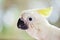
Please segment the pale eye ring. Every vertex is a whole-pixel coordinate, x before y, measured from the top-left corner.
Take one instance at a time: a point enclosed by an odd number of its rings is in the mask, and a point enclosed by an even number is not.
[[[29,21],[32,21],[32,19],[33,18],[29,17]]]

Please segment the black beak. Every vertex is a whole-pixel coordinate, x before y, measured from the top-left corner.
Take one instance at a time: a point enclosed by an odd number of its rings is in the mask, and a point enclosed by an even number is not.
[[[18,18],[17,27],[24,30],[28,29],[28,26],[25,24],[23,20],[19,19]]]

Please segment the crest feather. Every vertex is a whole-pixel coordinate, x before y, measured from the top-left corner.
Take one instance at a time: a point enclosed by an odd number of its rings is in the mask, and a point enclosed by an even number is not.
[[[40,14],[46,17],[48,17],[51,13],[53,8],[51,7],[47,7],[49,8],[40,9],[36,10],[38,14]]]

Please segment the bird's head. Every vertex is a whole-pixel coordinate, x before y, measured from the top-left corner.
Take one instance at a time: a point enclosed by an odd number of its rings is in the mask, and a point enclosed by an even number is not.
[[[43,9],[38,9],[26,10],[21,13],[21,17],[18,19],[17,26],[19,29],[26,30],[29,34],[36,35],[38,29],[39,31],[40,29],[39,30],[40,26],[41,25],[45,25],[43,24],[47,22],[46,19],[46,18],[49,14],[50,16],[51,8],[45,8]]]

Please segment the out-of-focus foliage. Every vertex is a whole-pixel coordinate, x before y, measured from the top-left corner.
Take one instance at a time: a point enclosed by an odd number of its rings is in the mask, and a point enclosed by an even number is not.
[[[18,29],[16,23],[17,25],[17,21],[20,15],[20,12],[27,9],[39,8],[43,8],[52,6],[53,8],[53,10],[51,16],[48,18],[47,18],[50,23],[52,24],[60,27],[60,0],[0,0],[0,39],[15,39],[28,40],[33,40],[33,38],[28,35],[25,31],[20,31],[22,30]]]

